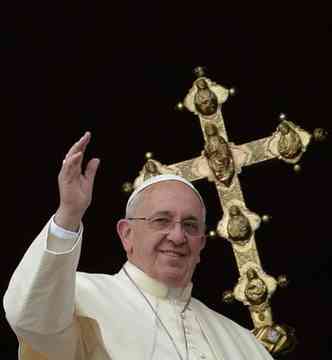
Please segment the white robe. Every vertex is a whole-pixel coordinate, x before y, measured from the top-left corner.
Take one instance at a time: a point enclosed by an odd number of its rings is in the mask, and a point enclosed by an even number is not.
[[[156,333],[156,318],[144,298],[131,282],[122,270],[115,275],[97,274],[89,274],[76,271],[79,259],[82,239],[82,232],[74,246],[66,251],[58,252],[48,250],[47,245],[53,238],[48,232],[50,224],[47,224],[31,245],[12,277],[4,298],[4,305],[7,319],[19,341],[19,360],[148,360],[153,358],[157,360],[170,359],[178,359],[174,346],[164,333],[163,338],[159,339],[167,347],[166,352],[162,349],[152,349],[156,344],[154,337]],[[210,353],[207,359],[220,360],[272,360],[271,356],[250,331],[240,326],[229,319],[213,311],[196,299],[191,298],[190,308],[202,334],[202,344],[209,349]],[[126,268],[154,306],[158,303],[159,299],[169,296],[167,288],[126,263]],[[180,294],[183,298],[190,296],[191,285]],[[197,353],[189,353],[189,359],[196,359]],[[169,328],[170,333],[174,335],[173,329]]]

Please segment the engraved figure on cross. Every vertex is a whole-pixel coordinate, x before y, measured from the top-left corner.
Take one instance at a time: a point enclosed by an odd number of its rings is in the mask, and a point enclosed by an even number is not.
[[[204,115],[208,115],[206,116],[212,115],[217,111],[218,105],[218,101],[217,97],[213,91],[211,91],[205,79],[201,78],[197,80],[195,84],[197,88],[197,92],[195,96],[194,101],[197,111]]]
[[[206,136],[206,144],[203,152],[208,161],[210,168],[214,174],[218,182],[223,183],[226,187],[230,186],[233,177],[235,172],[234,163],[231,151],[228,145],[223,136],[219,134],[218,129],[216,125],[212,123],[207,123],[204,128]]]
[[[281,134],[278,143],[278,148],[279,154],[283,157],[287,159],[293,159],[301,153],[302,149],[302,144],[300,136],[296,133],[286,121],[284,121],[277,127]]]
[[[258,275],[254,268],[249,268],[246,273],[248,281],[247,285],[244,291],[247,299],[252,305],[259,305],[266,301],[268,293],[266,284],[265,283]]]
[[[213,82],[210,79],[200,76],[194,83],[192,87],[184,100],[183,105],[191,111],[198,115],[203,117],[206,119],[214,119],[218,114],[221,106],[227,99],[229,94],[229,90]]]
[[[243,244],[247,243],[250,239],[252,234],[252,230],[248,219],[242,212],[240,208],[236,205],[232,205],[229,210],[229,214],[230,216],[229,220],[227,224],[227,231],[230,239],[237,244]]]
[[[261,222],[261,218],[253,212],[248,210],[243,203],[234,199],[234,200],[229,202],[227,206],[224,209],[224,213],[223,218],[219,222],[217,226],[217,232],[219,236],[226,239],[230,241],[233,245],[241,247],[249,243],[249,242],[253,237],[255,232],[259,227]]]
[[[239,279],[238,283],[235,287],[233,292],[236,299],[240,301],[245,305],[249,307],[252,316],[257,326],[255,327],[260,327],[266,325],[272,325],[273,323],[269,300],[275,291],[277,286],[277,282],[272,276],[268,275],[256,264],[248,262],[242,270],[242,274]]]
[[[288,163],[295,164],[299,161],[305,151],[311,140],[311,135],[292,122],[284,119],[278,126],[276,132],[272,135],[268,141],[268,152],[273,156],[275,156],[284,161]]]
[[[148,159],[144,166],[144,180],[145,180],[151,177],[161,174],[160,170],[159,170],[157,165],[155,161],[151,159]]]

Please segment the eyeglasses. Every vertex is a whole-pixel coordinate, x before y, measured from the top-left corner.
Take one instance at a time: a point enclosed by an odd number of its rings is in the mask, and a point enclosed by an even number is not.
[[[131,217],[126,219],[131,220],[140,220],[147,221],[149,226],[152,230],[159,231],[167,232],[171,231],[174,227],[177,222],[181,225],[181,229],[188,235],[193,236],[198,236],[203,235],[204,231],[204,224],[196,220],[192,219],[187,219],[179,221],[175,221],[174,219],[167,217],[158,216],[156,217],[147,218],[145,217]]]

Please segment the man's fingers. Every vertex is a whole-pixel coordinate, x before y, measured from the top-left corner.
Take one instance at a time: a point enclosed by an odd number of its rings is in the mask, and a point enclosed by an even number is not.
[[[74,154],[69,157],[66,157],[63,161],[61,172],[65,178],[66,177],[68,180],[70,179],[74,176],[82,174],[81,173],[81,165],[83,157],[83,153],[81,151]]]
[[[91,138],[91,134],[90,132],[86,132],[69,150],[65,158],[66,159],[78,152],[80,152],[84,153],[85,150]]]
[[[86,169],[84,175],[90,183],[93,183],[96,173],[100,163],[100,159],[96,158],[94,158],[89,161],[86,167]]]

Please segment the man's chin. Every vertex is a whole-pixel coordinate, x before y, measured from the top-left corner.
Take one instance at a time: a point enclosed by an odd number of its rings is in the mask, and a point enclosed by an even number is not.
[[[183,257],[168,255],[163,255],[159,264],[159,269],[160,269],[162,273],[170,274],[172,276],[184,276],[187,270],[187,263]]]
[[[183,287],[185,284],[187,276],[187,270],[182,267],[178,265],[180,264],[168,264],[168,266],[163,266],[162,270],[159,272],[159,276],[160,281],[171,287]]]

